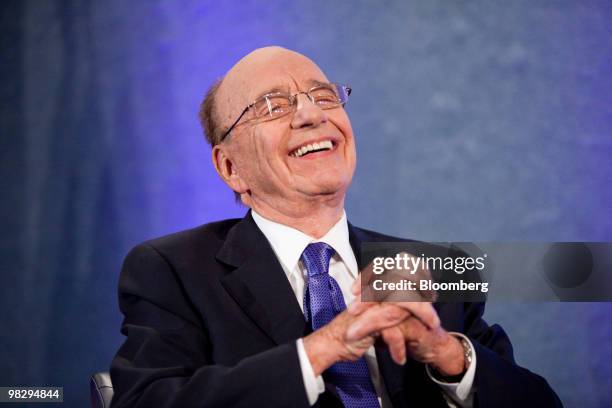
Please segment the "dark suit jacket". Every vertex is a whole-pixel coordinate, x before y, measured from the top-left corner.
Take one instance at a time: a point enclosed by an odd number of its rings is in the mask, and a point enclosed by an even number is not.
[[[248,213],[245,218],[221,221],[146,242],[135,247],[126,257],[119,282],[119,306],[125,317],[121,330],[126,339],[113,361],[110,371],[115,392],[112,407],[308,407],[295,341],[309,332],[299,305],[279,262],[267,240]],[[560,406],[559,400],[544,379],[515,364],[509,339],[499,325],[488,326],[482,318],[484,303],[436,303],[435,307],[446,330],[464,332],[473,340],[477,356],[475,405],[481,407],[545,407]],[[409,360],[405,366],[396,365],[386,351],[378,350],[377,359],[393,407],[446,407],[440,389],[427,376],[423,364]],[[360,242],[394,241],[398,239],[354,227],[349,224],[350,241],[359,261]],[[326,384],[326,392],[320,396],[317,405],[323,407],[342,407],[332,384]]]

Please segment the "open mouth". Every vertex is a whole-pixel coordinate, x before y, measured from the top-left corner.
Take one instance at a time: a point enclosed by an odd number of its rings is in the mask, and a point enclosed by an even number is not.
[[[334,143],[330,140],[326,140],[317,142],[305,145],[293,150],[290,154],[291,157],[298,158],[305,156],[309,154],[324,151],[332,150],[334,147]]]

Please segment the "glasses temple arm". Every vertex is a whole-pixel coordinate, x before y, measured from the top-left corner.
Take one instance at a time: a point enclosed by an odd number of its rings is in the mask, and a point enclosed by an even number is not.
[[[250,105],[245,108],[235,121],[228,129],[223,135],[220,140],[221,143],[229,134],[238,123],[245,114],[251,107],[253,105]]]

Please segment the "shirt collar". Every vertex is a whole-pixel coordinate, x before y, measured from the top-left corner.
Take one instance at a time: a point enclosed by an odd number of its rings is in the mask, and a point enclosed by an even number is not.
[[[250,211],[256,224],[266,237],[270,243],[276,255],[286,271],[291,272],[295,270],[302,253],[308,244],[315,242],[324,242],[331,246],[344,263],[352,276],[356,279],[358,270],[356,259],[349,241],[349,235],[347,219],[344,210],[341,218],[321,239],[316,239],[298,230],[283,224],[278,223],[265,218],[253,210]]]

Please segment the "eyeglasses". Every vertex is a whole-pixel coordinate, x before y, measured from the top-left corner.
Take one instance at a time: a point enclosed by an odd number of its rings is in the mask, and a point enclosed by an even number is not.
[[[222,142],[237,125],[247,112],[251,112],[253,117],[248,120],[268,121],[280,118],[296,110],[297,104],[297,96],[304,93],[312,103],[321,109],[330,109],[345,105],[352,90],[351,88],[345,85],[331,83],[317,85],[309,90],[292,94],[281,92],[274,92],[262,96],[247,106],[245,108],[236,120],[222,136],[220,142]]]

